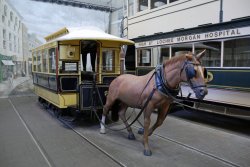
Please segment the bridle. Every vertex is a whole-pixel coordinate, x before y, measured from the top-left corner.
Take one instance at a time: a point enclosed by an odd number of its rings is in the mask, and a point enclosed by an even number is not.
[[[192,81],[192,77],[193,79],[196,75],[196,72],[194,68],[194,66],[201,66],[201,64],[199,63],[194,63],[189,60],[186,60],[184,63],[182,68],[180,72],[180,77],[182,73],[185,69],[187,80],[187,81],[190,85],[192,89],[195,89],[201,87],[208,87],[205,84],[203,85],[194,86],[193,82]],[[207,71],[204,67],[204,77],[208,76],[207,75]]]

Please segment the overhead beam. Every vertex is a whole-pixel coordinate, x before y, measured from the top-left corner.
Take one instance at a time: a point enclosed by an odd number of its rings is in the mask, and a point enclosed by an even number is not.
[[[91,9],[96,10],[107,12],[112,12],[116,9],[114,8],[113,8],[106,6],[100,5],[89,3],[79,1],[75,0],[33,0],[31,1],[36,1],[50,3],[55,3],[59,5],[71,6],[75,7]]]

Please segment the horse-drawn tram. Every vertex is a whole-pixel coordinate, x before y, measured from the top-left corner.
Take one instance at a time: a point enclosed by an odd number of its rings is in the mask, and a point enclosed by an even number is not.
[[[115,78],[120,75],[123,70],[123,65],[120,64],[124,62],[124,55],[122,47],[125,45],[134,45],[133,41],[120,38],[108,34],[98,29],[70,28],[64,28],[46,37],[46,44],[32,50],[33,63],[32,67],[34,88],[35,92],[38,96],[41,103],[55,111],[64,111],[67,109],[73,109],[80,112],[86,112],[92,110],[94,106],[96,109],[102,109],[102,102],[105,102],[105,94],[111,81]],[[92,96],[93,92],[96,92],[95,96]],[[97,88],[99,91],[95,91]]]

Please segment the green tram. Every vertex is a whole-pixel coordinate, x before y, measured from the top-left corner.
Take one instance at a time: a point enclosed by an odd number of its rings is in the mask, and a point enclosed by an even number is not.
[[[129,45],[127,52],[135,52],[135,56],[126,57],[129,72],[138,75],[143,75],[154,69],[156,65],[162,63],[165,59],[169,59],[173,56],[180,54],[182,52],[192,52],[194,54],[206,49],[206,54],[202,60],[202,65],[204,65],[208,71],[207,86],[208,84],[208,93],[203,101],[197,101],[192,94],[186,103],[196,106],[209,112],[215,112],[220,114],[246,118],[250,116],[250,18],[249,17],[221,23],[204,25],[187,29],[182,29],[164,33],[157,33],[132,39],[135,43],[135,47]],[[182,94],[186,97],[193,91],[183,84],[182,87]]]
[[[39,98],[39,101],[47,106],[61,110],[71,108],[73,108],[81,112],[91,110],[94,106],[97,109],[102,109],[102,103],[105,103],[105,93],[107,93],[109,83],[123,72],[124,62],[124,54],[123,50],[124,45],[134,45],[133,41],[116,37],[97,29],[71,28],[64,28],[46,37],[45,38],[47,43],[32,50],[32,68],[34,88],[35,92]],[[99,100],[95,100],[93,96],[93,90],[97,88],[98,90],[99,96],[96,95]]]

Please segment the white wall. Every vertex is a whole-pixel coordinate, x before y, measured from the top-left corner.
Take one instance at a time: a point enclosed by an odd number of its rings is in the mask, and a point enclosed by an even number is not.
[[[180,0],[173,3],[169,4],[150,10],[146,10],[141,12],[137,12],[133,17],[129,17],[129,21],[128,38],[130,39],[135,38],[139,36],[146,35],[152,35],[158,32],[168,32],[172,31],[176,29],[185,28],[190,28],[195,27],[199,25],[211,23],[219,23],[220,4],[220,0]],[[224,12],[224,21],[229,21],[234,18],[250,16],[250,12],[249,8],[250,4],[250,0],[223,0]]]
[[[224,16],[223,21],[230,21],[232,19],[243,17],[250,16],[250,0],[223,0]]]

